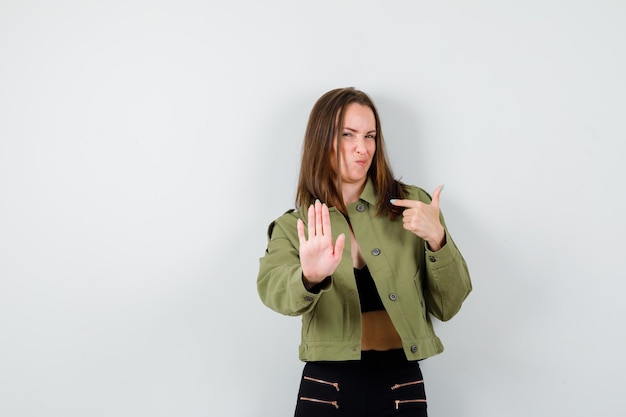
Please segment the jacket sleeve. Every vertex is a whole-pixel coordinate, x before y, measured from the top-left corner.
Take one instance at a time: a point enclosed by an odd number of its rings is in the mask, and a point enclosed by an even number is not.
[[[426,249],[426,299],[429,312],[442,321],[450,320],[460,309],[463,302],[472,290],[472,286],[466,262],[446,231],[446,245],[436,252]]]
[[[312,310],[322,294],[333,285],[330,279],[328,285],[316,293],[308,291],[304,286],[302,279],[302,270],[299,258],[299,245],[296,226],[297,216],[293,214],[287,214],[271,223],[268,229],[268,243],[265,254],[260,260],[259,273],[257,279],[257,289],[262,302],[268,307],[275,311],[285,315],[295,316],[303,314]]]
[[[425,243],[425,286],[425,296],[429,312],[439,320],[447,321],[454,317],[461,307],[464,301],[472,290],[472,284],[466,262],[448,232],[443,215],[439,215],[441,222],[444,227],[446,241],[443,247],[435,252],[429,250]],[[420,201],[430,202],[430,196],[420,189],[420,192],[427,195],[420,195]]]

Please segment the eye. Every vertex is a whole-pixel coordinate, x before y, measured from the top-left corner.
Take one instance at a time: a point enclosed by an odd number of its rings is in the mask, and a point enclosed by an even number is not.
[[[344,137],[350,137],[353,135],[349,132],[345,132],[341,135]]]
[[[377,136],[373,134],[369,134],[365,136],[368,139],[375,139],[376,137]]]

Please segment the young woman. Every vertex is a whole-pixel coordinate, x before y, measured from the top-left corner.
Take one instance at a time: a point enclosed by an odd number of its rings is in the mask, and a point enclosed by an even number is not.
[[[352,88],[330,90],[320,98],[312,108],[305,135],[295,209],[281,216],[269,225],[267,253],[261,258],[257,286],[263,303],[279,313],[303,317],[299,358],[305,362],[295,413],[296,417],[340,416],[345,417],[426,416],[426,396],[418,361],[444,351],[442,344],[432,329],[431,315],[443,321],[451,319],[459,310],[472,288],[466,263],[449,235],[439,208],[441,185],[433,193],[432,198],[421,188],[404,184],[394,178],[386,156],[380,121],[375,105],[365,93]]]

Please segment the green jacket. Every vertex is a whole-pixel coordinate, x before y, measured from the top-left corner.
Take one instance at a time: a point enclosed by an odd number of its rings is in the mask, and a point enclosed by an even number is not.
[[[443,321],[451,319],[459,310],[472,288],[469,274],[465,261],[446,230],[446,244],[438,252],[431,252],[421,238],[403,228],[401,215],[392,221],[385,216],[376,217],[377,196],[369,180],[359,200],[347,207],[352,228],[387,312],[402,340],[404,352],[409,360],[423,359],[442,352],[444,347],[433,331],[430,314]],[[299,356],[302,361],[355,360],[360,359],[361,328],[361,313],[351,254],[348,223],[342,214],[332,206],[330,210],[333,238],[345,233],[347,237],[342,260],[332,276],[329,284],[318,293],[309,292],[303,285],[296,223],[299,217],[307,224],[307,212],[289,211],[269,225],[266,254],[261,258],[257,284],[259,295],[265,305],[282,314],[302,317],[302,326]],[[422,189],[412,186],[405,186],[408,199],[430,202],[430,196]]]

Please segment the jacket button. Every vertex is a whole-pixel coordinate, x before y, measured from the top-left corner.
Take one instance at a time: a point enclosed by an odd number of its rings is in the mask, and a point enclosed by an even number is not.
[[[418,349],[417,345],[412,345],[410,349],[412,353],[416,353],[418,350]]]
[[[360,212],[363,212],[365,210],[365,206],[363,204],[359,204],[356,206],[356,210]]]
[[[375,248],[371,251],[372,255],[377,256],[381,253],[381,250],[379,248]]]
[[[389,293],[389,299],[392,301],[396,301],[397,299],[397,295],[395,293],[391,293],[390,295]]]
[[[436,257],[431,255],[430,257],[429,255],[429,260],[432,262],[436,262]]]
[[[313,300],[313,298],[309,296],[304,296],[304,300],[308,302],[312,302]]]

